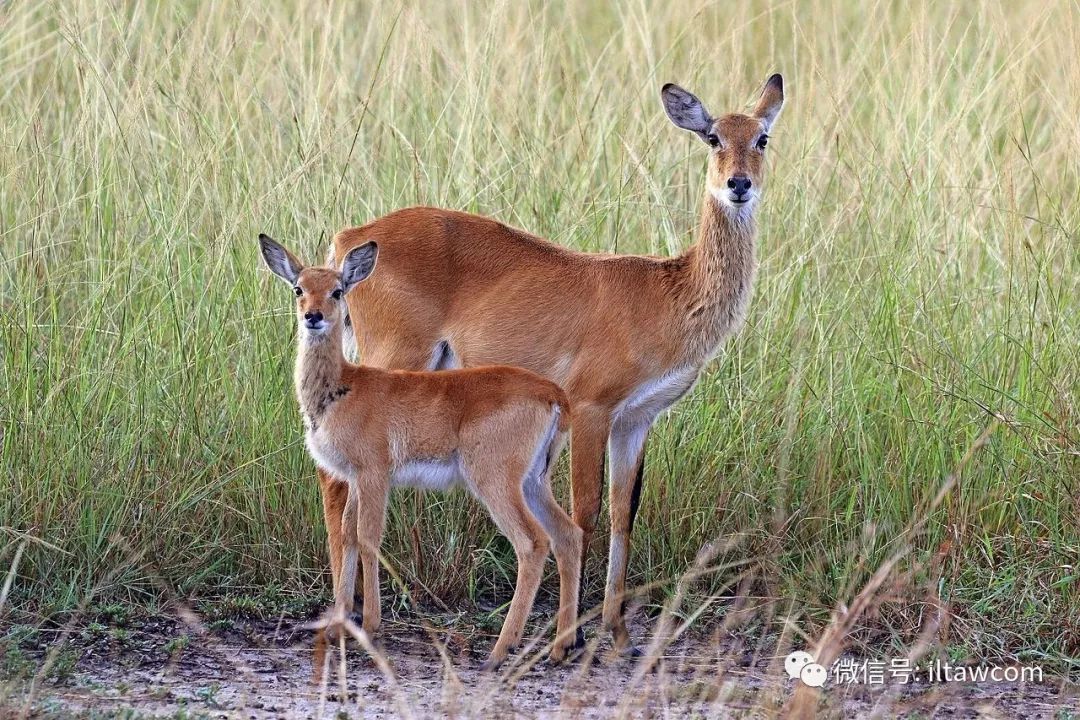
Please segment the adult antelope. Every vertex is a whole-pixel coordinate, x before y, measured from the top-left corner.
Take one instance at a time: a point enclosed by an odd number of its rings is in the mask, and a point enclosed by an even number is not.
[[[364,281],[374,269],[378,250],[372,241],[353,248],[344,256],[341,273],[332,268],[306,267],[289,251],[265,235],[260,235],[261,252],[269,269],[288,283],[295,294],[299,344],[295,372],[296,393],[306,426],[305,442],[323,477],[347,495],[331,544],[340,559],[331,626],[339,629],[352,609],[358,557],[363,566],[363,629],[373,635],[380,625],[378,557],[391,485],[443,490],[462,483],[483,503],[514,548],[518,564],[517,586],[503,627],[486,665],[495,668],[518,643],[538,588],[549,549],[554,549],[560,577],[560,606],[552,658],[561,661],[574,642],[582,532],[556,502],[550,490],[550,475],[568,428],[566,394],[552,382],[519,367],[489,367],[440,372],[413,372],[365,367],[343,361],[344,294]]]
[[[672,83],[661,88],[663,106],[674,125],[695,133],[708,147],[708,172],[696,243],[675,258],[589,254],[572,251],[496,221],[471,214],[424,207],[405,209],[335,235],[333,251],[339,261],[356,247],[374,238],[380,245],[380,272],[346,298],[360,353],[368,364],[388,368],[431,369],[498,364],[521,366],[545,376],[565,388],[572,406],[572,494],[574,519],[584,532],[582,563],[598,519],[607,450],[610,478],[611,537],[603,619],[619,650],[632,650],[622,611],[629,542],[641,490],[646,439],[655,418],[685,394],[725,339],[743,324],[756,267],[754,210],[760,197],[767,136],[783,105],[783,81],[779,73],[769,78],[751,115],[735,113],[714,118],[695,95]],[[334,536],[346,491],[321,476],[330,536]],[[334,568],[341,568],[341,556],[331,558]]]

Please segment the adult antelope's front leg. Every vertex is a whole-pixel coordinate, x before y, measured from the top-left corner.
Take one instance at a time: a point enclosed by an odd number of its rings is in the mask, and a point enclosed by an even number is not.
[[[609,509],[611,524],[608,571],[603,610],[603,625],[612,632],[616,650],[637,654],[637,650],[632,647],[624,616],[626,590],[625,585],[631,534],[642,489],[646,442],[651,423],[640,422],[630,425],[616,423],[613,427],[609,443],[609,455],[611,470]]]
[[[573,407],[571,450],[572,500],[572,518],[582,531],[579,593],[583,594],[585,586],[584,578],[589,547],[599,517],[605,470],[605,446],[610,429],[610,410],[582,403]],[[584,634],[579,626],[576,644],[584,645]]]

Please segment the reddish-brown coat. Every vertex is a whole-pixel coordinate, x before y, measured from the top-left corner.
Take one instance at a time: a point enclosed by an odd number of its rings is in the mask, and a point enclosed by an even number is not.
[[[771,77],[752,115],[732,114],[714,120],[693,95],[675,86],[665,86],[662,95],[671,120],[712,144],[697,243],[675,259],[574,252],[487,217],[421,206],[397,211],[362,226],[339,231],[333,242],[338,263],[350,249],[372,239],[380,243],[379,269],[347,298],[358,347],[366,363],[381,367],[421,369],[432,365],[442,343],[447,343],[459,363],[467,367],[494,364],[524,367],[563,386],[573,407],[572,472],[574,519],[585,532],[585,549],[599,513],[605,449],[609,444],[624,455],[612,459],[611,507],[612,541],[604,619],[621,647],[629,642],[621,612],[626,560],[646,435],[659,406],[677,400],[724,340],[743,323],[756,267],[754,209],[763,179],[763,138],[783,103],[782,79]],[[728,180],[737,176],[752,181],[753,190],[744,204],[730,198]],[[619,417],[620,410],[643,398],[648,401],[641,417]]]

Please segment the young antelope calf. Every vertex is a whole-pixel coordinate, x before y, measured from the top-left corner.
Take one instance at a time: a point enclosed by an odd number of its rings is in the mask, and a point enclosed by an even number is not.
[[[306,428],[306,446],[319,467],[349,488],[341,519],[341,548],[331,548],[335,603],[330,625],[340,627],[352,609],[358,554],[363,570],[363,629],[372,635],[380,625],[378,558],[390,488],[397,485],[442,491],[460,483],[485,505],[497,526],[513,545],[518,565],[516,589],[502,629],[485,667],[495,668],[521,640],[524,623],[533,603],[549,548],[554,548],[560,579],[560,605],[552,660],[563,660],[574,641],[581,551],[581,532],[552,496],[549,479],[568,430],[569,405],[558,385],[517,367],[491,367],[433,372],[389,371],[346,363],[341,350],[346,293],[372,273],[377,258],[377,245],[370,241],[348,252],[340,273],[331,268],[304,267],[294,255],[267,236],[259,235],[262,256],[271,271],[289,284],[296,296],[299,344],[295,372],[295,388]],[[327,507],[327,522],[336,521]]]

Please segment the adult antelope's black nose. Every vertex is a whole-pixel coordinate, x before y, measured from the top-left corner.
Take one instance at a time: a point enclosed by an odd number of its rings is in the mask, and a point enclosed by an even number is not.
[[[752,182],[748,176],[740,174],[730,177],[727,182],[728,187],[736,197],[740,200],[749,193]]]
[[[310,323],[320,323],[323,319],[323,314],[319,311],[312,311],[310,312],[306,312],[304,316],[306,320]]]

